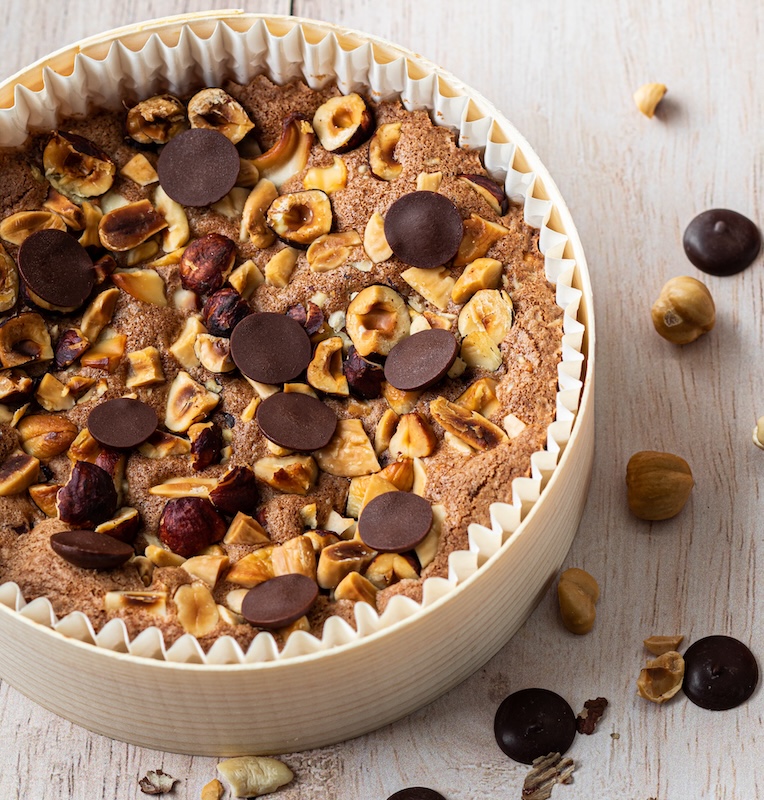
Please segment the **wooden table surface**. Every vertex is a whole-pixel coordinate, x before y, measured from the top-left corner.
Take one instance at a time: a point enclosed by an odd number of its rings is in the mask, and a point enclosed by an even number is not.
[[[274,0],[246,3],[246,10],[314,17],[365,30],[415,50],[451,71],[492,100],[521,130],[550,169],[571,209],[587,253],[594,288],[597,327],[597,454],[589,501],[566,565],[587,568],[603,587],[596,626],[590,635],[577,638],[562,628],[551,591],[511,642],[479,672],[432,705],[376,733],[326,749],[284,757],[297,781],[275,796],[286,799],[382,800],[406,785],[424,785],[438,790],[448,799],[519,798],[526,769],[503,756],[494,742],[492,724],[496,707],[510,691],[534,685],[555,689],[578,710],[586,699],[605,695],[611,703],[595,735],[578,738],[569,753],[578,764],[573,785],[555,788],[556,800],[750,798],[764,795],[764,782],[754,741],[762,732],[762,691],[737,710],[709,713],[680,695],[662,708],[636,697],[635,681],[645,657],[641,639],[653,634],[683,633],[689,642],[709,634],[733,634],[764,658],[763,592],[757,592],[757,563],[764,561],[760,515],[764,455],[751,444],[751,428],[764,409],[764,376],[761,369],[764,311],[761,260],[734,278],[704,278],[717,304],[717,328],[684,349],[666,343],[651,328],[650,307],[667,278],[699,274],[682,254],[681,233],[694,215],[710,207],[730,207],[764,224],[761,205],[764,57],[760,42],[764,7],[746,0],[732,0],[723,8],[706,0],[566,0],[485,0],[477,5],[433,0]],[[5,800],[129,800],[140,797],[136,779],[158,767],[182,780],[170,797],[192,800],[215,774],[215,760],[145,750],[97,736],[52,715],[0,682],[0,799]],[[109,28],[169,14],[231,6],[226,0],[125,0],[121,2],[5,0],[0,5],[0,47],[3,77],[57,48]],[[697,482],[688,507],[672,521],[650,524],[629,516],[623,475],[630,454],[643,448],[682,454],[691,465]],[[670,92],[652,121],[637,113],[631,93],[647,80],[667,83]]]

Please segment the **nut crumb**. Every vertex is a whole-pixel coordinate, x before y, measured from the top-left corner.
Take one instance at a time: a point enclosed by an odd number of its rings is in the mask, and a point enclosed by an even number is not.
[[[619,740],[620,738],[620,733],[616,732],[612,732],[610,735],[613,740]]]
[[[164,794],[172,791],[175,783],[180,781],[176,779],[160,770],[149,770],[144,778],[139,780],[139,785],[142,793],[152,795]]]
[[[589,735],[593,733],[608,704],[608,700],[602,696],[595,699],[584,702],[584,709],[578,715],[576,719],[576,724],[578,733]]]
[[[557,783],[568,784],[573,781],[572,773],[575,768],[575,762],[569,758],[561,758],[561,754],[556,752],[534,759],[531,771],[527,774],[523,785],[522,796],[523,800],[549,800],[552,790]]]

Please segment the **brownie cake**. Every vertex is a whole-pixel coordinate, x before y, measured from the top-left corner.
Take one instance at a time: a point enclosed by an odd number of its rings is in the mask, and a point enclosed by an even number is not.
[[[394,593],[420,600],[424,578],[447,575],[449,553],[468,548],[467,524],[489,522],[489,504],[511,501],[511,481],[530,474],[530,455],[544,447],[555,409],[563,314],[545,277],[537,233],[484,170],[478,152],[458,148],[451,131],[435,126],[426,113],[295,83],[280,88],[261,75],[246,85],[228,84],[179,99],[166,94],[146,99],[123,113],[102,112],[60,122],[58,130],[35,133],[24,148],[0,154],[2,210],[0,272],[0,582],[15,581],[27,600],[45,595],[59,616],[79,609],[98,629],[116,615],[124,619],[131,637],[151,625],[160,628],[168,645],[189,632],[207,649],[218,636],[231,635],[245,648],[260,630],[271,630],[280,642],[294,629],[320,634],[326,617],[337,614],[354,625],[353,603],[366,601],[381,610]]]

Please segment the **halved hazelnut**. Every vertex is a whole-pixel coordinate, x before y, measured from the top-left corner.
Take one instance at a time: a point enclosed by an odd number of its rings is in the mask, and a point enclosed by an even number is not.
[[[25,453],[18,452],[13,454],[0,465],[0,497],[16,495],[24,491],[38,480],[40,461],[35,457]]]
[[[397,553],[381,553],[375,557],[364,572],[364,577],[378,589],[383,589],[401,580],[408,579],[417,579],[419,575],[415,566],[409,558]]]
[[[2,245],[0,245],[0,313],[8,311],[14,307],[18,299],[19,287],[19,282],[18,273],[15,262]]]
[[[493,372],[499,369],[503,363],[501,353],[497,345],[485,331],[473,331],[463,338],[460,350],[460,357],[467,367],[483,369]]]
[[[43,161],[45,176],[54,188],[71,199],[77,199],[100,196],[111,188],[116,170],[113,162],[105,152],[91,141],[79,135],[62,131],[58,131],[53,133],[43,152]]]
[[[183,629],[189,634],[196,637],[201,637],[211,633],[219,623],[219,613],[214,599],[208,587],[202,584],[195,583],[181,585],[173,597],[178,621]]]
[[[179,99],[169,94],[154,96],[138,103],[128,111],[126,121],[126,129],[128,134],[132,139],[141,144],[164,144],[187,127],[185,106]]]
[[[58,370],[64,369],[72,365],[89,347],[90,343],[85,337],[81,330],[76,328],[72,328],[64,331],[60,336],[56,344],[54,358],[54,368]]]
[[[5,368],[10,368],[33,362],[39,362],[50,361],[54,355],[49,334],[42,317],[36,313],[23,313],[4,322],[0,327],[0,365]]]
[[[202,295],[210,294],[221,288],[232,270],[236,255],[236,244],[223,234],[211,233],[191,242],[184,250],[180,260],[179,269],[182,287]]]
[[[240,559],[230,569],[225,577],[226,581],[242,586],[248,589],[275,577],[272,562],[272,554],[275,549],[274,545],[266,545]]]
[[[453,262],[454,267],[465,266],[479,258],[484,257],[493,244],[504,236],[508,235],[510,231],[506,228],[496,223],[489,222],[473,212],[468,220],[463,221],[463,237]]]
[[[210,334],[214,336],[229,337],[238,323],[253,312],[249,306],[233,288],[225,287],[212,294],[206,301],[202,311],[202,320]]]
[[[513,321],[513,303],[506,291],[493,289],[482,289],[476,292],[460,312],[458,320],[458,331],[463,337],[475,332],[485,332],[496,345],[500,344],[508,334]]]
[[[153,616],[165,617],[167,613],[167,603],[168,593],[163,591],[109,591],[104,596],[104,610],[108,613],[131,609],[138,609]]]
[[[349,541],[342,541],[326,547],[322,550],[318,561],[317,574],[317,582],[322,589],[333,589],[351,572],[363,572],[378,553],[357,540]]]
[[[257,479],[282,492],[302,495],[306,495],[318,477],[318,468],[313,458],[306,455],[293,455],[284,457],[270,456],[259,459],[255,463],[254,468]]]
[[[334,435],[327,446],[314,452],[314,456],[321,470],[335,476],[350,477],[365,475],[379,471],[380,467],[373,448],[359,419],[339,419]]]
[[[417,412],[412,412],[401,417],[395,432],[389,443],[389,450],[391,457],[396,458],[402,457],[407,458],[426,457],[432,454],[437,446],[437,439],[427,419]]]
[[[56,498],[61,485],[59,484],[36,484],[29,486],[28,490],[30,498],[41,511],[48,517],[53,518],[57,516],[56,503]]]
[[[486,289],[498,289],[501,283],[502,267],[501,262],[495,259],[480,258],[466,266],[462,274],[457,280],[452,289],[451,298],[455,303],[463,304],[479,291]]]
[[[223,541],[227,544],[259,545],[270,543],[270,539],[265,531],[257,520],[250,516],[242,512],[238,512],[232,521],[230,525]]]
[[[165,253],[173,253],[187,243],[190,235],[190,227],[184,207],[168,196],[162,187],[158,186],[154,194],[154,202],[158,212],[166,219],[167,227],[162,234],[162,248]]]
[[[248,466],[234,466],[227,471],[210,491],[209,498],[218,510],[232,517],[239,512],[250,513],[254,510],[258,498],[255,474]]]
[[[251,259],[244,262],[231,273],[228,280],[229,284],[233,288],[241,295],[244,300],[249,300],[257,289],[264,281],[264,277],[261,271]]]
[[[377,264],[388,260],[394,254],[386,238],[384,230],[384,217],[377,211],[372,214],[367,223],[364,234],[363,245],[366,253],[373,263]]]
[[[188,104],[188,118],[192,128],[203,128],[217,130],[235,144],[242,140],[255,126],[242,106],[232,97],[221,89],[217,88],[208,88],[202,90],[192,97]]]
[[[413,267],[401,272],[401,278],[427,301],[441,310],[445,310],[448,305],[455,282],[446,266],[435,269],[426,269]]]
[[[344,153],[359,146],[369,137],[373,124],[373,117],[363,98],[355,92],[347,95],[330,98],[316,110],[313,120],[313,126],[322,146],[329,152]]]
[[[331,271],[345,264],[351,256],[352,248],[361,244],[361,238],[353,229],[340,233],[328,233],[318,237],[308,248],[306,256],[312,272],[322,273]]]
[[[160,231],[168,227],[168,223],[164,216],[155,209],[149,200],[145,199],[121,206],[103,215],[98,225],[99,236],[101,244],[106,249],[117,252],[123,252],[136,247]]]
[[[158,430],[148,438],[149,439],[138,447],[140,454],[147,458],[156,459],[161,459],[175,455],[185,455],[191,452],[191,443],[186,439]]]
[[[166,308],[168,304],[165,292],[165,283],[161,276],[153,269],[126,269],[115,271],[111,277],[114,284],[123,291],[142,302]]]
[[[64,416],[49,414],[34,414],[22,418],[18,423],[17,428],[24,451],[40,460],[48,460],[62,453],[68,449],[78,434],[78,429],[76,425]]]
[[[158,176],[154,167],[144,154],[139,153],[129,160],[120,170],[120,174],[126,177],[142,187],[158,182]]]
[[[129,507],[122,507],[113,518],[95,527],[95,532],[105,534],[124,542],[129,543],[133,542],[141,526],[141,520],[140,515],[137,509]]]
[[[259,249],[265,249],[275,242],[276,235],[268,226],[266,222],[266,213],[270,206],[278,197],[278,191],[273,183],[266,179],[261,179],[249,194],[243,209],[240,231],[240,241],[248,240]]]
[[[267,179],[279,187],[292,176],[303,170],[306,166],[314,138],[314,132],[309,122],[298,114],[292,114],[284,120],[280,139],[267,151],[253,160],[253,164],[258,170],[262,178]]]
[[[197,336],[207,331],[198,316],[192,315],[187,318],[185,322],[182,330],[178,337],[168,349],[181,366],[183,366],[186,370],[190,370],[200,366],[198,359],[195,354],[194,347]]]
[[[218,374],[230,372],[236,368],[230,354],[230,339],[205,333],[197,335],[194,345],[194,352],[201,365],[210,372]]]
[[[118,498],[111,475],[105,470],[95,464],[83,461],[79,461],[74,464],[68,481],[57,494],[58,517],[61,521],[74,526],[94,527],[112,518],[117,508]]]
[[[267,284],[280,288],[285,288],[288,284],[293,271],[296,265],[299,254],[297,250],[291,247],[285,247],[270,258],[265,267],[264,277]]]
[[[386,356],[395,345],[409,334],[410,320],[404,301],[394,289],[381,285],[374,285],[365,288],[352,300],[347,309],[346,324],[347,332],[360,356],[367,356],[373,353]]]
[[[374,399],[381,396],[384,379],[384,372],[382,367],[360,356],[354,347],[351,347],[343,366],[344,374],[353,393],[365,399]]]
[[[345,188],[347,184],[347,168],[343,160],[337,156],[333,156],[333,165],[326,167],[313,167],[307,171],[303,181],[303,187],[308,190],[313,189],[317,189],[323,191],[328,194]]]
[[[271,559],[275,576],[291,574],[301,574],[315,581],[317,564],[315,551],[311,540],[304,536],[297,536],[288,540],[278,547],[274,548],[271,554]]]
[[[165,427],[169,430],[177,433],[186,431],[192,424],[202,421],[217,405],[220,399],[218,395],[206,389],[195,381],[186,371],[180,371],[171,385],[167,397],[167,402],[165,418]]]
[[[399,415],[403,415],[413,411],[421,395],[421,391],[405,391],[397,389],[387,382],[384,382],[382,388],[383,396],[392,410]]]
[[[393,435],[397,427],[400,417],[392,408],[388,408],[383,413],[376,427],[375,431],[374,446],[375,452],[379,457],[388,448]]]
[[[320,342],[317,346],[313,358],[307,368],[307,382],[316,389],[326,393],[342,396],[349,396],[348,382],[343,373],[342,357],[343,349],[343,343],[341,337],[333,337]]]
[[[125,351],[127,336],[107,329],[97,343],[89,348],[80,358],[80,364],[84,367],[90,367],[112,373],[117,369]]]
[[[165,379],[161,363],[160,354],[156,347],[150,346],[141,350],[128,353],[128,374],[126,380],[126,388],[140,388],[158,385],[164,383]]]
[[[30,398],[34,385],[33,381],[21,369],[0,370],[0,402],[6,404],[14,404],[26,401]]]
[[[465,408],[449,401],[443,397],[439,397],[429,403],[430,412],[434,419],[446,430],[479,451],[485,451],[497,445],[508,441],[508,437],[503,430],[475,411],[469,411]]]
[[[466,183],[478,193],[482,198],[486,200],[497,215],[502,216],[506,214],[509,206],[509,202],[503,188],[486,176],[474,174],[462,174],[457,176]]]
[[[470,385],[454,402],[470,411],[475,411],[489,418],[498,412],[501,407],[496,394],[497,381],[489,377],[483,377]]]
[[[83,230],[85,226],[85,216],[82,208],[60,193],[51,187],[46,200],[43,204],[43,208],[47,211],[53,212],[62,218],[68,228],[78,231]]]
[[[260,178],[259,170],[252,159],[240,158],[240,167],[236,182],[236,187],[251,188],[257,184]],[[235,216],[239,216],[240,212]]]
[[[95,297],[84,313],[80,324],[80,328],[85,338],[91,342],[95,342],[103,330],[110,322],[113,316],[119,296],[119,289],[112,287],[102,292]]]
[[[369,150],[369,161],[371,172],[378,178],[388,181],[396,180],[401,174],[403,166],[394,159],[395,149],[400,139],[402,122],[381,124],[371,139]]]
[[[324,192],[317,190],[311,190],[278,196],[271,204],[266,213],[266,222],[281,240],[290,245],[305,248],[320,236],[329,232],[332,226],[333,216],[330,200]]]
[[[52,229],[66,231],[66,223],[58,214],[48,211],[21,211],[13,214],[0,221],[0,238],[14,245],[20,245],[33,233],[44,230]]]

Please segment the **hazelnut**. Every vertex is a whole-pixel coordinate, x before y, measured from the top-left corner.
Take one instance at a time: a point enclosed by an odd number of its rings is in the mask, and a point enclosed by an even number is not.
[[[648,83],[641,86],[634,92],[633,97],[638,109],[649,118],[653,117],[656,109],[667,91],[667,87],[663,84],[657,83]]]
[[[279,788],[289,783],[294,777],[292,771],[282,762],[272,758],[253,756],[243,756],[225,760],[217,764],[218,771],[228,784],[232,794],[237,797],[254,797],[274,792]]]
[[[85,337],[81,330],[74,328],[63,331],[56,344],[54,356],[54,368],[57,370],[62,370],[72,365],[89,347],[90,343]]]
[[[0,403],[9,404],[13,404],[22,403],[28,400],[31,396],[34,384],[32,380],[21,369],[9,369],[7,370],[0,370]]]
[[[112,612],[117,612],[128,609],[138,609],[153,616],[163,617],[167,616],[167,592],[161,591],[112,591],[106,593],[104,597],[104,609],[107,613]]]
[[[194,345],[194,352],[201,365],[210,372],[220,374],[234,371],[235,365],[230,354],[230,339],[204,333],[197,336]]]
[[[85,338],[91,342],[95,342],[112,319],[120,293],[117,288],[112,287],[98,294],[85,311],[80,324],[80,328]]]
[[[460,312],[458,320],[458,331],[464,337],[474,332],[485,332],[496,345],[500,344],[509,332],[514,318],[514,310],[512,300],[506,291],[494,289],[481,289],[473,295]]]
[[[497,215],[502,216],[507,213],[509,206],[508,199],[502,187],[486,176],[473,174],[462,174],[457,176],[468,185],[488,203]]]
[[[401,415],[409,413],[414,410],[422,391],[405,391],[397,389],[385,381],[382,388],[383,395],[389,406],[397,415]]]
[[[149,438],[149,439],[139,446],[138,450],[144,457],[152,459],[161,459],[175,455],[185,455],[191,452],[191,443],[187,440],[181,437],[170,434],[160,430],[156,430]]]
[[[374,399],[381,396],[384,379],[384,371],[382,367],[360,356],[355,348],[351,346],[343,366],[343,370],[351,391],[355,394],[365,399]]]
[[[118,498],[112,477],[106,470],[92,463],[79,461],[74,464],[68,481],[58,492],[57,500],[58,518],[69,525],[91,528],[112,518],[118,506]]]
[[[84,229],[85,225],[85,216],[82,208],[63,195],[51,187],[49,190],[47,199],[43,204],[43,208],[56,214],[62,218],[68,228],[78,231]]]
[[[19,282],[18,273],[15,262],[2,245],[0,245],[0,313],[6,312],[12,309],[17,302],[19,290]]]
[[[457,280],[451,292],[451,298],[455,303],[462,304],[469,300],[478,290],[489,289],[497,289],[501,284],[502,266],[501,262],[495,259],[481,258],[467,265],[461,275]]]
[[[297,536],[288,540],[278,547],[274,548],[271,554],[271,560],[275,576],[290,574],[301,574],[315,581],[317,564],[315,552],[312,541],[305,536]]]
[[[141,518],[137,509],[129,507],[120,508],[115,517],[95,527],[95,532],[105,534],[124,542],[133,543],[141,526]]]
[[[98,228],[103,212],[100,207],[87,201],[82,201],[82,208],[85,221],[84,231],[78,241],[83,247],[99,247],[101,246]]]
[[[264,282],[264,276],[260,270],[251,259],[244,262],[231,273],[228,281],[231,286],[241,295],[244,300],[249,300],[252,296],[257,288]]]
[[[322,550],[318,561],[317,574],[317,582],[322,589],[334,589],[350,572],[363,572],[377,554],[376,551],[372,550],[358,540],[342,541],[326,547]]]
[[[44,230],[53,229],[65,231],[66,225],[63,219],[58,214],[48,211],[23,211],[11,215],[0,221],[0,237],[5,241],[15,245],[20,245],[33,233]]]
[[[482,369],[493,372],[499,369],[503,364],[501,353],[497,345],[485,331],[473,331],[462,339],[460,351],[460,357],[464,364],[469,367]]]
[[[328,394],[332,394],[347,397],[349,393],[348,382],[343,372],[342,358],[343,350],[343,340],[339,337],[334,337],[321,341],[316,347],[313,358],[307,368],[307,381],[312,387]]]
[[[183,497],[169,500],[162,513],[159,525],[160,540],[173,552],[185,558],[189,558],[196,555],[210,545],[222,540],[226,532],[226,523],[209,500],[197,497]]]
[[[364,602],[376,608],[376,597],[378,590],[376,586],[365,577],[358,572],[349,572],[340,582],[334,590],[334,600],[347,600],[355,602]]]
[[[268,285],[274,286],[278,288],[284,288],[288,285],[289,281],[298,259],[298,251],[291,247],[285,247],[271,257],[265,267],[264,273],[265,281]]]
[[[0,497],[16,495],[24,491],[38,480],[40,463],[36,457],[24,453],[18,452],[10,455],[0,466]]]
[[[359,292],[349,305],[346,314],[346,330],[359,355],[367,356],[373,353],[386,356],[398,342],[410,334],[410,319],[403,299],[396,291],[389,287],[381,285],[372,285]]]
[[[120,174],[126,177],[142,187],[145,187],[158,182],[158,175],[154,167],[144,154],[139,153],[129,160],[120,170]]]
[[[168,393],[165,418],[165,427],[169,430],[176,433],[185,432],[193,423],[202,421],[217,405],[219,401],[219,395],[209,391],[193,380],[187,372],[180,371],[171,385]]]
[[[178,621],[187,634],[198,637],[204,636],[211,633],[219,623],[219,613],[214,599],[208,587],[199,583],[181,585],[173,597]]]
[[[364,430],[361,420],[357,419],[339,419],[334,435],[327,446],[319,450],[316,450],[313,454],[321,470],[335,476],[350,477],[365,475],[379,471],[380,467],[373,448]]]
[[[41,511],[48,517],[53,518],[57,516],[56,504],[56,500],[58,492],[61,487],[59,484],[38,484],[29,486],[28,490],[30,498]]]
[[[677,651],[679,646],[684,639],[683,635],[664,636],[656,635],[642,641],[646,649],[655,656],[659,656],[670,651]]]
[[[199,472],[216,463],[220,460],[223,443],[222,429],[217,423],[209,422],[192,424],[188,430],[190,442],[191,463],[193,470]]]
[[[343,160],[337,156],[333,156],[333,165],[326,167],[313,167],[307,171],[303,180],[303,187],[308,190],[313,189],[317,189],[329,194],[340,190],[346,187],[347,181],[347,169]]]
[[[185,560],[181,566],[192,578],[199,580],[206,584],[210,589],[214,589],[223,573],[229,566],[229,559],[227,555],[203,554]],[[210,549],[220,547],[217,545],[213,545]]]
[[[241,181],[242,185],[235,186],[220,200],[210,206],[211,210],[235,223],[241,224],[247,201],[250,195],[250,189],[257,185],[259,177],[256,168],[249,162],[245,162],[249,164],[248,171],[249,179],[242,177],[241,169],[236,183]],[[245,163],[243,159],[239,159],[241,164]],[[241,241],[247,240],[245,235]]]
[[[154,202],[157,209],[164,217],[167,223],[167,227],[164,231],[162,237],[162,247],[165,253],[169,254],[174,253],[188,242],[190,235],[189,221],[183,206],[168,196],[162,187],[158,185],[154,194]],[[154,264],[151,266],[158,266],[161,264]]]
[[[308,300],[307,307],[300,304],[292,306],[287,310],[286,314],[304,327],[309,336],[316,334],[321,330],[325,323],[325,319],[322,309],[315,303]]]
[[[213,779],[202,787],[201,794],[201,800],[221,800],[225,792],[223,785],[217,779]]]
[[[182,330],[178,337],[168,349],[179,364],[187,370],[191,370],[201,365],[194,351],[194,347],[197,335],[208,332],[197,315],[187,317]]]
[[[62,131],[58,131],[53,133],[43,152],[43,162],[46,178],[56,190],[73,200],[100,196],[111,188],[115,173],[115,166],[107,154],[91,141],[79,135]]]
[[[35,414],[22,418],[16,427],[21,440],[21,445],[25,452],[43,461],[48,460],[66,451],[79,433],[76,425],[64,416],[49,414]]]
[[[431,455],[437,447],[437,439],[428,420],[417,412],[412,412],[401,417],[395,431],[389,443],[389,451],[392,458],[403,457],[409,459],[417,457],[422,458]]]
[[[128,374],[126,380],[126,388],[141,388],[163,384],[165,380],[159,352],[156,347],[150,346],[140,350],[127,353],[128,363]]]
[[[581,635],[589,632],[593,627],[596,615],[595,605],[599,598],[599,587],[595,579],[586,571],[576,568],[569,568],[562,573],[558,585],[558,598],[562,620],[565,627],[573,633]]]
[[[375,431],[374,446],[375,452],[379,457],[388,448],[393,435],[397,427],[400,417],[392,408],[388,408],[383,413],[376,427]]]
[[[278,191],[273,183],[266,179],[261,179],[250,193],[243,208],[240,232],[240,241],[249,241],[259,249],[264,249],[270,246],[275,240],[276,236],[266,223],[266,212],[271,205],[278,197]]]
[[[311,530],[302,535],[311,542],[315,552],[318,556],[323,549],[331,544],[337,543],[340,539],[334,532],[326,530],[317,529]]]
[[[496,395],[496,390],[498,383],[494,378],[485,377],[473,382],[456,400],[456,404],[462,406],[470,411],[476,411],[488,418],[499,412],[501,406]]]
[[[690,468],[686,461],[680,457],[669,453],[653,451],[641,451],[633,454],[628,463],[626,477],[629,508],[634,515],[641,519],[652,521],[668,519],[678,514],[687,502],[694,483]]]
[[[386,238],[384,230],[384,219],[379,212],[374,212],[368,221],[364,233],[363,244],[365,252],[372,262],[376,264],[381,263],[387,260],[392,256],[393,252]]]
[[[34,362],[52,361],[54,355],[49,334],[42,317],[36,313],[23,313],[9,319],[0,326],[0,365],[5,368],[10,368]]]
[[[442,182],[442,172],[435,172],[431,173],[423,172],[417,176],[416,185],[416,191],[426,191],[437,192],[439,189]]]
[[[276,547],[272,545],[266,545],[243,557],[232,566],[225,577],[226,581],[242,586],[248,589],[275,577],[272,562],[272,554]],[[233,611],[240,611],[240,603],[238,608],[234,608],[228,599]]]
[[[508,441],[508,437],[504,431],[477,412],[468,410],[447,400],[443,397],[439,397],[430,402],[429,410],[432,416],[445,430],[451,433],[463,442],[480,451],[484,451]]]
[[[373,124],[373,117],[362,97],[355,92],[347,95],[330,98],[316,110],[313,120],[313,127],[323,147],[329,152],[344,153],[361,145],[370,135]]]
[[[760,449],[764,449],[764,417],[760,417],[753,429],[752,439],[754,444]]]
[[[292,114],[283,120],[281,137],[270,149],[253,160],[254,167],[258,170],[261,177],[270,181],[277,187],[281,186],[285,181],[305,168],[314,139],[314,132],[309,122],[298,114]]]
[[[309,247],[306,254],[307,260],[311,270],[317,273],[323,273],[331,271],[345,264],[350,258],[352,248],[361,244],[361,238],[353,229],[340,233],[328,233],[318,237]]]
[[[453,263],[455,267],[465,266],[479,258],[484,257],[490,248],[500,239],[510,233],[508,229],[498,224],[484,219],[476,214],[472,213],[469,219],[463,222],[463,237]]]
[[[654,304],[651,311],[653,324],[657,332],[664,338],[676,344],[686,344],[692,342],[713,328],[715,323],[715,306],[709,291],[704,284],[694,278],[683,276],[671,279],[664,285],[658,298]]]
[[[90,367],[112,373],[118,368],[125,351],[127,339],[126,335],[107,330],[95,345],[91,346],[80,358],[80,364],[84,367]]]
[[[128,134],[132,139],[141,144],[153,144],[160,145],[164,144],[187,127],[186,112],[184,104],[177,98],[169,94],[165,94],[152,97],[138,103],[128,111],[126,121],[126,129]]]
[[[153,566],[162,568],[167,567],[180,567],[184,563],[186,559],[161,546],[150,545],[145,548],[145,556]]]
[[[392,181],[398,178],[401,174],[403,166],[394,159],[395,149],[400,139],[402,122],[382,124],[376,131],[370,140],[369,153],[369,163],[372,174],[383,180]]]
[[[303,455],[293,455],[289,456],[270,456],[262,458],[255,462],[254,468],[257,479],[282,492],[301,495],[306,495],[318,477],[318,468],[315,461],[311,456]]]
[[[144,199],[135,202],[120,206],[102,216],[98,225],[99,238],[102,246],[110,251],[123,252],[136,247],[160,231],[166,228],[168,224],[164,216],[155,209],[149,200]]]
[[[111,277],[114,284],[123,291],[142,302],[165,308],[168,304],[165,292],[165,282],[155,269],[127,269],[115,271]]]
[[[188,103],[188,118],[192,128],[204,128],[218,131],[235,144],[241,140],[255,127],[243,107],[232,97],[221,89],[217,88],[206,88],[194,95]]]
[[[266,213],[266,222],[279,238],[287,244],[304,249],[320,236],[329,232],[332,226],[333,216],[330,200],[324,192],[317,190],[309,190],[279,196],[271,204]]]
[[[238,512],[232,521],[223,540],[225,544],[237,544],[254,545],[269,544],[270,540],[267,534],[260,524],[252,517],[241,512]]]
[[[637,683],[638,694],[645,699],[660,704],[664,703],[678,693],[682,686],[685,669],[684,657],[676,651],[668,651],[656,658],[647,661],[647,666],[641,670]]]
[[[255,474],[248,466],[234,466],[223,475],[209,494],[209,498],[218,510],[230,516],[235,516],[238,512],[251,513],[255,509],[258,497]]]
[[[85,461],[94,463],[101,452],[102,448],[90,433],[86,426],[82,428],[68,449],[67,456],[73,464],[79,461]]]
[[[378,589],[383,589],[401,580],[410,579],[417,579],[419,575],[413,559],[397,553],[383,553],[376,556],[364,572],[364,576]]]
[[[182,287],[202,295],[208,295],[221,288],[232,270],[236,255],[236,244],[223,234],[211,233],[191,242],[183,252],[179,266]]]
[[[401,278],[426,300],[442,311],[447,308],[455,282],[446,266],[435,269],[426,269],[413,267],[401,272]]]
[[[177,477],[168,479],[163,483],[149,487],[149,494],[172,499],[186,497],[199,497],[208,500],[210,491],[218,484],[216,478],[207,478],[192,476],[190,477]]]
[[[208,298],[202,310],[202,320],[211,335],[229,338],[237,324],[252,313],[252,309],[248,305],[234,289],[227,287],[217,291]]]

